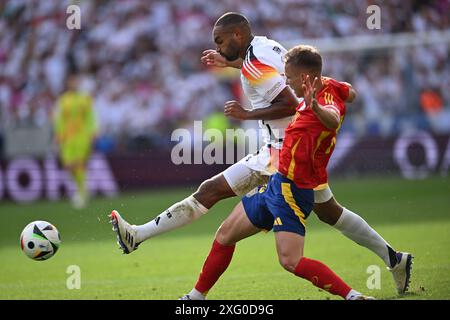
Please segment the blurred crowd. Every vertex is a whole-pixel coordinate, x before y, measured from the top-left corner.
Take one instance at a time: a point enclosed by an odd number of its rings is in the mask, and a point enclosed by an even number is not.
[[[65,81],[70,73],[77,72],[80,76],[80,87],[93,97],[94,107],[98,117],[100,147],[107,151],[127,148],[141,142],[146,146],[170,143],[170,134],[175,128],[190,126],[193,120],[200,120],[220,111],[225,100],[241,98],[240,84],[237,72],[209,70],[199,62],[203,49],[213,48],[211,32],[214,21],[226,11],[239,11],[250,19],[255,35],[265,35],[281,42],[315,38],[338,37],[413,32],[450,29],[450,0],[427,1],[417,0],[366,1],[362,0],[230,0],[218,1],[196,0],[131,0],[115,1],[8,0],[0,2],[0,131],[9,126],[49,126],[56,99],[64,92]],[[450,132],[450,84],[450,44],[444,43],[436,45],[325,54],[325,74],[353,83],[361,96],[351,108],[345,128],[359,134],[387,135],[394,134],[411,127],[419,127],[438,132]],[[66,25],[66,9],[71,3],[81,7],[81,30],[69,30]],[[367,8],[371,3],[381,6],[381,30],[366,29]]]

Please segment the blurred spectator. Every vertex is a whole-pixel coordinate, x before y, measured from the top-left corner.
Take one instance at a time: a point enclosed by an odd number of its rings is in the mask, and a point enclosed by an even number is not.
[[[81,8],[81,30],[68,30],[65,23],[67,6],[74,3],[68,0],[8,0],[0,2],[0,114],[3,121],[43,126],[48,125],[54,102],[61,93],[69,70],[77,70],[80,74],[80,88],[94,97],[94,108],[100,123],[100,136],[96,146],[103,151],[149,148],[170,142],[170,132],[183,124],[205,118],[237,95],[235,88],[239,87],[239,78],[236,73],[230,78],[208,71],[200,62],[200,54],[204,49],[213,47],[211,32],[214,21],[226,11],[238,11],[248,16],[255,34],[269,36],[280,42],[313,38],[337,37],[437,30],[449,30],[450,0],[408,1],[315,0],[228,0],[217,2],[202,0],[172,0],[82,1],[76,2]],[[421,116],[420,97],[422,90],[432,87],[441,93],[443,113],[450,108],[450,78],[449,43],[438,45],[381,50],[325,54],[325,74],[353,83],[361,96],[349,109],[349,116],[343,129],[359,134],[389,135],[397,133],[405,122],[414,126],[414,119]],[[369,31],[366,27],[366,9],[369,4],[378,4],[382,10],[382,29]],[[439,130],[450,131],[450,121]]]
[[[421,94],[420,98],[421,106],[424,112],[428,115],[433,115],[441,112],[444,106],[443,105],[443,101],[441,95],[437,91],[430,89],[424,89]]]
[[[444,109],[443,99],[439,91],[434,89],[425,89],[421,92],[420,99],[421,107],[425,114],[428,120],[433,131],[437,133],[443,133],[448,132],[448,128],[450,121],[450,109]]]

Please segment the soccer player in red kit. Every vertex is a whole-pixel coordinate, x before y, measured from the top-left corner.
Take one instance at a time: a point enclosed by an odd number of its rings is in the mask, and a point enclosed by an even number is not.
[[[331,78],[321,77],[321,80],[315,78],[310,88],[320,88],[316,94],[317,89],[313,89],[312,96],[317,96],[308,107],[304,99],[299,105],[292,125],[286,129],[286,133],[291,132],[285,140],[283,146],[292,151],[290,154],[285,151],[280,157],[278,172],[283,173],[288,179],[295,181],[299,179],[304,182],[305,171],[314,172],[314,176],[310,175],[314,182],[319,184],[313,188],[317,190],[327,184],[328,178],[326,169],[335,146],[337,133],[344,119],[346,110],[345,103],[349,95],[353,93],[350,85],[345,83],[339,82]],[[312,163],[296,163],[294,156],[295,152],[301,143],[303,150],[306,146],[312,150]],[[295,81],[302,81],[295,77],[291,78],[287,77],[287,81],[295,87]],[[301,129],[307,130],[307,134],[300,137],[296,133]],[[310,79],[307,75],[305,81],[310,84]],[[289,65],[287,68],[291,69],[293,65]],[[297,121],[300,116],[300,121]]]
[[[285,57],[285,70],[287,82],[299,97],[304,97],[304,101],[299,104],[295,117],[285,132],[285,139],[279,155],[278,173],[272,175],[266,189],[261,187],[259,192],[249,197],[244,197],[218,230],[211,250],[203,266],[199,279],[193,290],[181,298],[186,300],[205,299],[206,295],[226,269],[231,261],[236,242],[255,234],[262,230],[273,230],[275,234],[276,246],[280,264],[288,271],[311,282],[315,286],[348,300],[363,299],[374,299],[363,295],[349,286],[329,268],[319,261],[304,257],[303,252],[306,229],[306,220],[314,205],[314,189],[327,180],[326,167],[334,147],[336,134],[345,114],[345,101],[354,93],[350,85],[329,78],[321,77],[322,64],[320,55],[315,48],[308,46],[298,46],[288,51]],[[315,80],[311,83],[312,76]]]

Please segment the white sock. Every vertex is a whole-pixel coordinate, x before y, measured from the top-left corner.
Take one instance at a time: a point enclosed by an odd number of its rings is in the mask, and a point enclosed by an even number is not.
[[[206,298],[202,293],[197,290],[198,289],[193,288],[189,294],[188,294],[191,299],[194,300],[205,300]]]
[[[141,242],[155,236],[175,229],[190,223],[200,217],[209,210],[200,203],[191,195],[180,202],[176,203],[159,215],[154,219],[143,225],[135,226],[135,230],[137,230],[136,242]]]
[[[355,296],[360,296],[361,294],[361,293],[355,290],[351,289],[349,293],[347,295],[345,299],[345,300],[349,300],[351,298]]]
[[[349,210],[344,208],[341,216],[334,227],[343,233],[347,237],[360,245],[369,249],[379,256],[389,268],[391,265],[389,251],[389,245],[375,230],[371,228],[367,222],[358,215]]]

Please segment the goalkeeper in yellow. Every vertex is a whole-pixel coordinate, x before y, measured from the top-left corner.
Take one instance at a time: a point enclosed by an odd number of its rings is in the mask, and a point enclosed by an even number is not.
[[[93,107],[92,97],[88,94],[82,92],[78,90],[78,79],[76,75],[72,74],[68,76],[66,91],[59,98],[57,102],[54,119],[54,127],[55,139],[59,146],[60,156],[61,161],[65,169],[69,171],[77,186],[77,191],[72,199],[73,205],[77,208],[82,208],[86,205],[88,198],[88,192],[86,184],[86,168],[91,152],[92,147],[97,131],[97,123]]]

